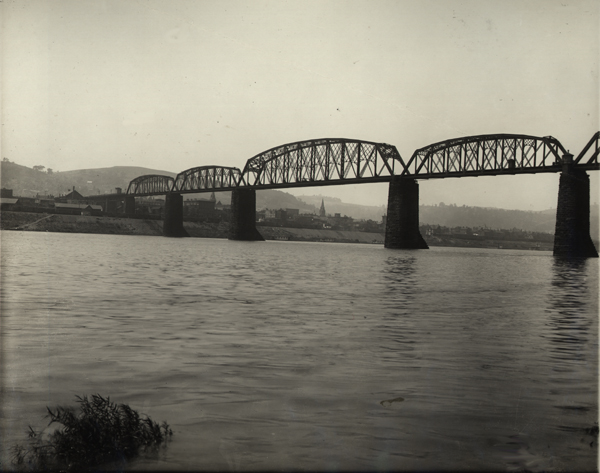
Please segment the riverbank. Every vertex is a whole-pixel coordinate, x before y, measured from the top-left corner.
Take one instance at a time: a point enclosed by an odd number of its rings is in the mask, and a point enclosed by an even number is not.
[[[16,230],[25,231],[83,233],[161,236],[164,228],[162,220],[86,216],[72,215],[44,214],[21,212],[2,212],[0,216],[0,228],[4,230]],[[343,231],[272,227],[258,226],[258,230],[266,240],[350,242],[357,243],[376,243],[383,244],[383,234],[352,231]],[[184,227],[191,237],[206,238],[228,238],[229,225],[227,222],[216,223],[184,221]]]
[[[7,230],[103,234],[162,236],[163,221],[159,220],[50,214],[19,212],[1,212],[0,217],[0,229]],[[332,230],[258,226],[258,230],[266,240],[335,242],[373,244],[384,244],[384,234],[353,231],[340,231]],[[496,240],[490,239],[464,239],[454,238],[450,235],[430,236],[424,235],[426,242],[431,246],[521,249],[552,251],[553,242]],[[184,222],[184,227],[192,238],[228,238],[229,223]]]

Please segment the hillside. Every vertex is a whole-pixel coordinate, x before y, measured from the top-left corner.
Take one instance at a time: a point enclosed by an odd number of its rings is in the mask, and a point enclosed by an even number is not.
[[[491,208],[448,205],[441,204],[436,206],[420,206],[420,224],[440,225],[450,227],[462,226],[467,227],[486,227],[492,229],[510,229],[517,228],[525,231],[554,233],[556,214],[556,210],[552,209],[544,211],[526,211]],[[600,232],[599,223],[600,206],[592,205],[590,209],[590,236],[597,241]]]
[[[32,197],[38,194],[59,196],[67,193],[75,187],[82,195],[93,195],[105,193],[113,193],[116,187],[120,187],[125,192],[130,181],[142,175],[151,174],[169,175],[175,178],[176,174],[165,171],[140,167],[120,166],[108,168],[88,169],[60,172],[51,172],[36,170],[15,163],[2,161],[0,179],[2,188],[12,189],[15,196]],[[296,208],[305,213],[318,211],[315,207],[299,200],[290,194],[276,190],[257,191],[257,209],[263,209]],[[224,204],[229,204],[231,199],[230,192],[216,192],[215,197]],[[198,198],[208,198],[210,194],[186,194],[185,199]]]
[[[275,190],[263,190],[256,193],[256,206],[257,210],[268,209],[272,209],[276,210],[281,208],[284,209],[299,209],[301,213],[318,213],[318,207],[305,202],[286,192]]]
[[[89,169],[50,173],[45,170],[36,170],[10,162],[2,161],[0,179],[2,188],[12,189],[15,196],[32,197],[38,194],[59,196],[67,193],[74,187],[83,195],[90,195],[114,192],[115,187],[121,187],[125,192],[130,181],[137,177],[147,174],[161,174],[175,176],[173,173],[141,167],[119,166],[109,168]]]
[[[432,206],[420,206],[420,223],[448,226],[482,227],[507,229],[518,228],[523,230],[541,232],[554,232],[556,211],[523,211],[492,208],[446,205],[441,204]]]

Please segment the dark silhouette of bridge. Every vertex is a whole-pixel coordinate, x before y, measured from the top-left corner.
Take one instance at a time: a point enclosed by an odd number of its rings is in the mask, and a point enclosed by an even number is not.
[[[263,240],[255,225],[255,190],[384,182],[390,182],[385,244],[389,248],[428,248],[418,229],[418,179],[432,179],[475,176],[510,175],[555,172],[561,172],[554,249],[555,255],[578,256],[599,256],[589,236],[589,177],[586,171],[599,170],[600,132],[597,132],[575,159],[553,136],[540,137],[516,134],[493,134],[461,137],[438,142],[416,150],[406,162],[394,145],[341,138],[329,138],[301,141],[274,147],[249,159],[243,169],[211,165],[192,168],[182,172],[175,177],[156,175],[141,176],[131,181],[124,197],[127,211],[132,213],[137,196],[166,195],[164,230],[165,236],[187,236],[183,227],[182,194],[221,191],[232,191],[232,219],[229,239],[244,240]]]

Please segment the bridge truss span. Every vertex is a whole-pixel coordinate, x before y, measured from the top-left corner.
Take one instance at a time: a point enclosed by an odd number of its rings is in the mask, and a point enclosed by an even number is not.
[[[563,157],[567,152],[559,141],[551,136],[541,137],[526,135],[504,134],[471,136],[452,139],[432,144],[415,151],[402,173],[403,176],[426,179],[433,178],[456,177],[474,175],[490,175],[547,172],[559,172]]]
[[[240,169],[233,167],[211,166],[202,166],[189,169],[180,173],[176,176],[172,190],[179,193],[196,193],[206,191],[226,191],[235,189],[240,186],[242,175]]]
[[[129,195],[140,196],[145,196],[161,194],[165,194],[171,191],[174,180],[172,177],[163,175],[145,175],[135,178],[130,182],[126,193]]]
[[[272,148],[248,160],[242,173],[243,185],[256,188],[264,188],[312,186],[368,182],[388,181],[395,171],[403,169],[404,163],[396,148],[389,144],[339,138],[300,141]]]

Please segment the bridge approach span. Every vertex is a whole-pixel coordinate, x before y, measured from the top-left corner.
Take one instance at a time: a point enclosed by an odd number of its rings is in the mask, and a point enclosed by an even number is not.
[[[415,151],[400,176],[421,179],[529,173],[560,172],[563,158],[568,153],[563,146],[556,138],[549,136],[543,137],[515,134],[491,134],[462,137],[451,139],[428,145]]]
[[[172,190],[174,179],[173,177],[162,175],[144,175],[136,178],[130,182],[126,194],[140,197],[145,196],[166,194]]]
[[[203,166],[192,168],[182,172],[176,176],[172,189],[173,192],[182,193],[194,193],[210,191],[229,191],[238,188],[242,178],[240,169],[234,167],[210,166]]]

